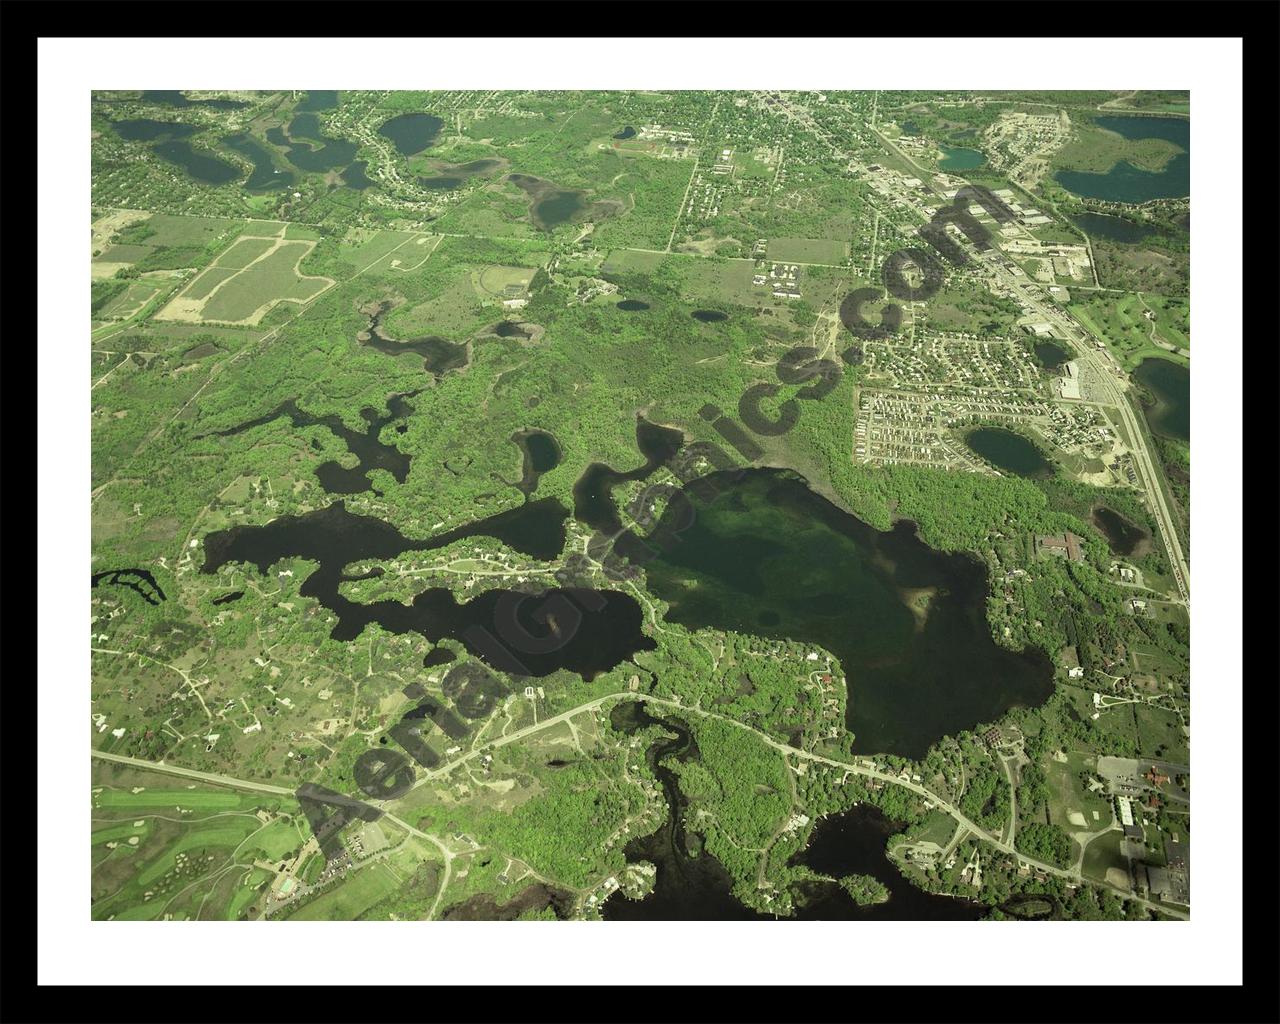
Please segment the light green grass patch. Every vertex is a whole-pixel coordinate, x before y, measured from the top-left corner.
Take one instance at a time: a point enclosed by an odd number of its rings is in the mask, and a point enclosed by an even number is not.
[[[290,916],[291,920],[353,920],[361,913],[398,887],[399,881],[383,863],[376,862],[357,871],[346,881],[307,904]]]
[[[154,247],[203,247],[238,223],[228,219],[156,214],[146,221],[146,226],[153,233],[144,240],[146,245]]]
[[[615,273],[649,273],[655,270],[668,255],[658,252],[647,252],[628,249],[619,249],[610,253],[601,268],[606,272]]]
[[[155,789],[148,788],[136,794],[124,790],[106,789],[95,796],[94,806],[105,808],[178,808],[196,810],[219,810],[240,809],[243,798],[237,793],[215,790]]]
[[[109,246],[95,262],[133,264],[149,255],[153,250],[150,245],[140,244],[118,244]]]
[[[848,243],[833,239],[788,238],[769,239],[767,251],[767,258],[772,261],[804,263],[842,264],[848,255]]]

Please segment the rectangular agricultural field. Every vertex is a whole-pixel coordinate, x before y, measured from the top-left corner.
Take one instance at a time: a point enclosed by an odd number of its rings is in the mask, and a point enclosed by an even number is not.
[[[311,242],[287,242],[270,255],[242,271],[224,284],[203,308],[199,318],[206,320],[257,322],[271,307],[282,301],[305,302],[316,296],[333,282],[326,278],[301,276],[297,266],[313,247]]]

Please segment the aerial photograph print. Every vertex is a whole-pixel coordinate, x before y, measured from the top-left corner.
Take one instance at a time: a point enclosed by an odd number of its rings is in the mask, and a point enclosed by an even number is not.
[[[1190,90],[253,90],[181,88],[90,93],[91,564],[89,570],[91,697],[90,807],[91,921],[856,921],[1023,922],[1191,920],[1190,379]]]

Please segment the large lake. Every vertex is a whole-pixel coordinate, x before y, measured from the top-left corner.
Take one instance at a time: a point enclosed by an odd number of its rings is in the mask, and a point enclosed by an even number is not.
[[[1189,195],[1189,150],[1190,118],[1144,116],[1105,116],[1094,119],[1097,125],[1132,140],[1153,138],[1169,140],[1181,149],[1160,171],[1148,171],[1137,168],[1123,160],[1104,173],[1067,170],[1059,170],[1054,177],[1067,190],[1077,195],[1114,202],[1139,204],[1155,199],[1184,197]]]
[[[379,134],[390,139],[402,155],[410,156],[427,148],[435,139],[443,123],[442,119],[425,113],[412,113],[392,117],[380,127]]]
[[[659,555],[644,565],[649,589],[670,605],[665,618],[694,629],[706,627],[814,644],[837,656],[846,675],[849,696],[846,720],[857,751],[919,757],[940,738],[997,718],[1014,705],[1039,705],[1052,692],[1052,666],[1038,648],[1015,652],[995,645],[986,616],[987,567],[969,555],[938,552],[921,541],[908,521],[884,533],[858,520],[811,490],[801,477],[783,470],[749,470],[715,473],[684,489],[694,512],[692,524],[678,531],[684,512],[668,509],[656,530],[673,530],[679,540],[658,546]]]
[[[684,827],[688,802],[666,760],[696,760],[700,753],[685,723],[676,715],[653,716],[640,702],[622,702],[611,711],[611,725],[629,734],[657,724],[669,735],[651,741],[644,756],[661,784],[669,815],[656,832],[630,840],[623,850],[629,863],[648,861],[657,868],[653,892],[643,899],[633,900],[616,891],[600,908],[605,920],[767,920],[775,917],[746,907],[732,893],[732,878],[725,869],[706,849],[692,853],[702,843]],[[839,885],[806,882],[794,916],[799,920],[973,920],[984,916],[985,908],[972,902],[933,895],[916,888],[896,870],[885,855],[886,839],[902,827],[869,805],[861,805],[819,822],[806,848],[792,860],[836,879],[849,874],[870,874],[886,885],[890,895],[886,903],[859,907]]]
[[[642,608],[629,594],[581,587],[488,590],[460,602],[448,588],[434,587],[419,592],[408,605],[398,600],[353,601],[340,592],[340,585],[349,579],[343,568],[356,561],[393,559],[407,551],[433,551],[470,537],[489,536],[530,557],[546,561],[557,556],[565,545],[567,508],[548,497],[421,540],[404,537],[393,524],[349,512],[341,501],[307,514],[281,516],[264,525],[237,526],[206,535],[204,573],[214,573],[229,563],[249,563],[264,574],[282,558],[302,558],[320,563],[299,588],[300,597],[313,597],[338,617],[330,635],[337,641],[354,641],[371,622],[394,634],[418,633],[434,644],[445,638],[457,641],[492,668],[516,676],[546,676],[563,669],[590,679],[656,644],[642,632]]]

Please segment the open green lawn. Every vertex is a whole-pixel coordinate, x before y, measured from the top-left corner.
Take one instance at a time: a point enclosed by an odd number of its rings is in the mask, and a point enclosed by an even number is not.
[[[124,292],[104,306],[101,315],[105,318],[126,319],[139,311],[163,289],[164,285],[153,280],[144,279],[131,282]]]
[[[1136,705],[1134,713],[1138,731],[1139,747],[1143,755],[1183,764],[1189,762],[1189,750],[1187,739],[1182,732],[1181,721],[1175,713],[1146,705]]]
[[[1049,822],[1071,831],[1094,831],[1108,825],[1112,819],[1109,799],[1101,793],[1091,793],[1080,781],[1080,773],[1086,768],[1086,755],[1074,751],[1069,753],[1067,763],[1049,760],[1044,766],[1049,794]],[[1071,812],[1077,812],[1084,818],[1084,825],[1070,820]],[[1093,817],[1095,810],[1099,817]]]
[[[146,245],[157,247],[202,247],[235,226],[236,222],[228,219],[154,214],[144,224],[151,233],[144,240]]]
[[[610,252],[602,267],[605,272],[612,273],[620,273],[631,272],[648,273],[654,270],[666,259],[672,258],[660,252],[645,252],[627,249],[620,249]]]
[[[839,240],[827,239],[790,238],[785,237],[769,239],[766,258],[773,261],[808,263],[841,264],[848,256],[848,243]]]
[[[944,848],[956,831],[956,822],[950,815],[943,811],[936,809],[930,812],[922,829],[916,837],[918,841],[931,841]]]
[[[105,789],[94,797],[94,808],[120,808],[125,810],[163,808],[179,813],[179,809],[192,810],[235,810],[263,805],[261,799],[227,790],[205,789],[155,789],[147,788],[138,793],[115,789]]]
[[[1118,869],[1128,878],[1128,862],[1121,852],[1122,832],[1114,831],[1098,837],[1091,842],[1085,850],[1082,866],[1082,872],[1085,876],[1102,881],[1106,880],[1108,869]]]
[[[396,889],[400,882],[383,862],[375,862],[356,871],[335,887],[312,900],[288,916],[293,920],[353,920],[362,912]]]
[[[1155,314],[1154,331],[1156,337],[1180,348],[1190,348],[1189,336],[1180,328],[1186,323],[1187,307],[1185,300],[1135,294],[1119,295],[1107,293],[1094,293],[1081,298],[1082,293],[1076,292],[1076,299],[1067,307],[1090,331],[1103,340],[1126,368],[1131,370],[1147,356],[1160,356],[1185,365],[1185,359],[1161,347],[1152,340],[1153,324],[1143,313],[1148,310]]]

